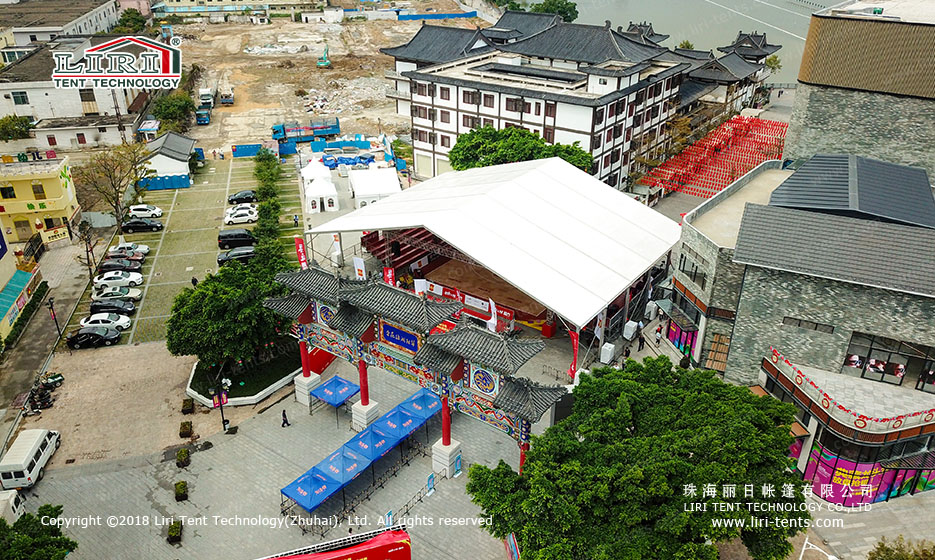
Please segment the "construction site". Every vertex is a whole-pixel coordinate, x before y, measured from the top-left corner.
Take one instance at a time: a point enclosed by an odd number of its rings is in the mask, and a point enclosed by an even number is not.
[[[339,23],[300,23],[287,18],[271,18],[271,23],[260,25],[245,23],[199,23],[173,26],[174,35],[181,38],[183,64],[189,68],[194,64],[202,68],[207,80],[233,89],[234,103],[215,106],[208,125],[192,127],[188,134],[207,150],[229,151],[232,144],[261,141],[269,138],[271,127],[276,123],[338,117],[342,124],[342,133],[371,135],[379,133],[409,134],[409,118],[396,115],[394,102],[384,94],[393,86],[384,74],[393,68],[393,59],[380,53],[378,49],[405,43],[423,24],[418,21],[377,20],[373,21],[345,20]],[[439,12],[460,12],[457,4],[449,0],[434,0],[419,4],[419,10],[433,9]],[[476,17],[433,21],[433,25],[472,27],[486,24]]]

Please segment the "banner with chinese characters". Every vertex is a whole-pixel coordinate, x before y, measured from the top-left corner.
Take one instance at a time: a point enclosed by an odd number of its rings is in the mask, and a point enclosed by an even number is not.
[[[295,247],[300,267],[304,270],[308,268],[307,259],[304,240],[302,237],[297,235],[294,239],[295,239]]]
[[[417,353],[419,348],[419,337],[417,334],[397,326],[389,324],[381,320],[380,323],[380,340],[385,343],[396,348],[409,352],[413,354]]]

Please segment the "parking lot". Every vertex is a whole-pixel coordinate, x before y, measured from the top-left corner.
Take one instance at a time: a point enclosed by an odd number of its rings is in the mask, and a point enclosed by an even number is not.
[[[175,296],[191,283],[193,276],[200,280],[217,269],[216,259],[218,254],[217,235],[219,230],[226,227],[253,227],[249,225],[224,226],[222,221],[228,196],[241,190],[256,188],[252,158],[216,160],[209,159],[195,175],[192,187],[184,189],[147,192],[143,202],[162,208],[163,216],[159,219],[166,226],[162,231],[125,234],[125,241],[148,245],[151,249],[142,266],[143,285],[138,287],[143,293],[131,326],[122,336],[120,345],[166,340],[165,327]],[[293,214],[301,214],[300,196],[294,163],[287,158],[280,181],[280,201],[282,208],[282,223],[281,236],[284,254],[297,263],[292,236],[301,232],[302,227],[294,227]],[[74,314],[64,330],[69,333],[79,328],[79,321],[89,315],[91,292],[90,288],[82,295]],[[95,252],[107,251],[108,247],[99,246]]]

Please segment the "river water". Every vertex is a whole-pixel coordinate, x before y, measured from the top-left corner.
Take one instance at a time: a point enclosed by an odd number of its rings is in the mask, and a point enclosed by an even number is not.
[[[697,49],[710,50],[733,43],[738,31],[767,33],[768,43],[783,45],[777,53],[782,62],[782,68],[767,81],[782,83],[796,82],[811,12],[839,2],[832,0],[576,0],[580,17],[575,23],[602,24],[609,19],[615,28],[622,25],[625,29],[629,22],[651,21],[656,33],[671,35],[662,45],[673,49],[686,38]]]

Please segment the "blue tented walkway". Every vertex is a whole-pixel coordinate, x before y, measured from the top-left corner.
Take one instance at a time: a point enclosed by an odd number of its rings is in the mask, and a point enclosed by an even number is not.
[[[361,473],[423,425],[442,408],[441,400],[430,390],[423,388],[399,405],[395,407],[361,432],[357,434],[344,445],[287,486],[281,489],[281,495],[306,511],[311,513],[330,497],[342,490]]]

